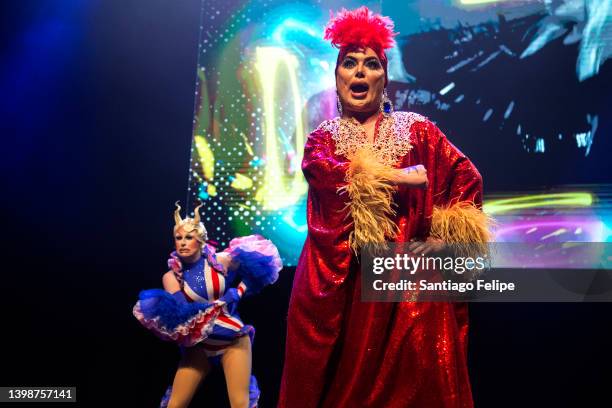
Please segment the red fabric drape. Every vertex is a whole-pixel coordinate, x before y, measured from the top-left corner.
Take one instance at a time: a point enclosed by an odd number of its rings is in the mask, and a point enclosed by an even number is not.
[[[401,303],[360,302],[360,270],[348,245],[348,235],[351,229],[350,220],[346,220],[345,197],[338,195],[337,189],[345,183],[345,174],[348,164],[346,158],[336,155],[334,141],[330,132],[319,129],[311,134],[306,143],[302,168],[309,185],[307,208],[308,234],[295,275],[289,310],[285,360],[279,403],[279,408],[406,407],[473,407],[467,367],[467,341],[468,317],[466,304],[437,302]],[[427,191],[400,187],[393,199],[398,206],[396,221],[401,229],[396,241],[408,241],[413,238],[426,239],[434,206],[447,206],[457,201],[471,201],[480,206],[482,197],[482,178],[471,162],[449,142],[442,132],[430,121],[412,123],[410,130],[412,148],[397,167],[422,164],[428,169],[429,184]]]

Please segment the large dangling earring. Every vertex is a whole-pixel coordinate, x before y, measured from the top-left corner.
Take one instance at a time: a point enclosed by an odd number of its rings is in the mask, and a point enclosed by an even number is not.
[[[386,88],[383,91],[383,93],[380,105],[380,110],[383,114],[388,115],[392,114],[394,111],[394,107],[391,101],[388,96]]]
[[[342,106],[338,92],[336,93],[337,99],[337,109],[340,116],[341,118],[343,114],[343,110]]]

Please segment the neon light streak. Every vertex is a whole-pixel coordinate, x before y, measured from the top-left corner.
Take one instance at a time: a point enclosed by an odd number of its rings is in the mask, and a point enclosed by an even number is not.
[[[263,129],[265,144],[265,155],[266,163],[263,183],[255,196],[255,200],[262,204],[263,210],[278,210],[295,204],[307,192],[307,187],[301,171],[296,171],[288,183],[289,176],[285,174],[285,168],[280,151],[279,136],[276,131],[280,125],[277,123],[276,110],[280,101],[276,97],[276,78],[279,67],[283,65],[287,68],[290,89],[284,92],[283,96],[291,98],[293,105],[293,112],[295,127],[295,143],[296,161],[301,162],[303,157],[304,135],[304,125],[302,119],[302,101],[296,71],[298,63],[296,57],[283,49],[275,47],[257,47],[256,52],[256,67],[262,89],[263,111],[264,122]]]
[[[205,179],[210,180],[214,179],[214,166],[215,162],[214,158],[214,154],[207,141],[203,136],[197,135],[194,138],[195,144],[203,174]]]
[[[312,28],[309,24],[290,18],[288,18],[281,23],[275,30],[272,36],[277,43],[284,44],[285,42],[285,31],[301,31],[306,33],[312,37],[318,39],[322,38],[322,33],[319,31]]]
[[[231,186],[232,187],[238,190],[245,190],[249,189],[253,186],[253,182],[252,179],[241,174],[237,173],[236,172],[234,180],[232,181]]]
[[[453,82],[449,83],[449,84],[439,91],[440,95],[444,95],[448,93],[450,91],[455,87],[455,83]]]
[[[540,194],[507,199],[494,200],[490,201],[483,206],[485,212],[491,215],[504,213],[520,209],[544,207],[550,208],[557,207],[590,206],[593,202],[593,198],[592,194],[585,192],[572,192],[568,193]]]
[[[516,222],[507,226],[503,226],[497,230],[495,240],[498,242],[528,242],[523,240],[522,236],[537,231],[545,231],[555,228],[552,234],[548,234],[536,239],[539,240],[546,239],[557,236],[572,229],[582,228],[581,234],[585,235],[581,238],[579,237],[573,238],[580,242],[608,242],[607,237],[605,224],[598,220],[566,220],[555,219],[548,221],[543,221],[539,220],[531,222],[530,221]],[[563,242],[557,240],[554,242]]]

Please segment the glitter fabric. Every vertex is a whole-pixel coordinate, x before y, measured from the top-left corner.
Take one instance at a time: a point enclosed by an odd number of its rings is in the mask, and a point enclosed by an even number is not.
[[[337,189],[343,185],[348,164],[343,152],[350,147],[337,145],[339,129],[325,126],[314,131],[306,143],[302,168],[309,185],[307,208],[308,234],[295,275],[289,310],[285,361],[279,404],[279,408],[430,407],[473,407],[467,367],[467,336],[468,324],[467,303],[389,303],[361,302],[361,283],[359,267],[348,245],[348,238],[351,228],[344,205],[344,197],[338,196]],[[395,221],[399,227],[398,242],[427,238],[434,206],[447,206],[458,201],[471,201],[481,206],[482,179],[475,167],[443,134],[433,123],[421,117],[405,113],[400,116],[416,119],[393,134],[399,146],[410,146],[395,162],[396,168],[423,164],[428,171],[429,187],[425,190],[400,187],[393,198],[398,207]],[[383,138],[381,125],[377,139]],[[358,141],[363,136],[353,135]]]

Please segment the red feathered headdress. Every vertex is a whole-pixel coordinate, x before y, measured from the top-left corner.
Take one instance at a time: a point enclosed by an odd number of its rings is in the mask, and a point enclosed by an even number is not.
[[[355,10],[349,10],[343,9],[334,17],[332,12],[330,20],[325,29],[324,38],[332,43],[332,45],[340,49],[336,66],[343,59],[347,52],[357,48],[371,48],[378,56],[385,70],[385,86],[387,82],[387,58],[384,50],[392,47],[396,44],[393,37],[398,34],[393,32],[394,24],[391,19],[372,12],[365,5]]]

